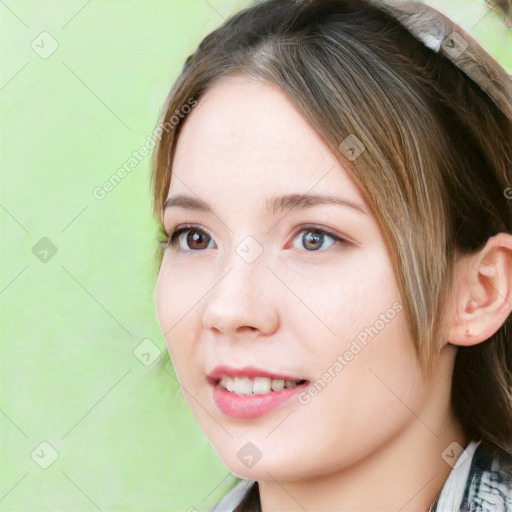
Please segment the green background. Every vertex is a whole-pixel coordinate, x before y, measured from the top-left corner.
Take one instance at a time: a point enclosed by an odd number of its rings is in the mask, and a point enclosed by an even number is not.
[[[0,369],[0,511],[207,511],[234,484],[235,478],[223,467],[191,416],[170,367],[160,367],[158,355],[167,356],[154,311],[153,298],[157,228],[151,216],[150,157],[146,157],[101,200],[93,195],[145,142],[153,130],[167,93],[185,59],[207,33],[250,1],[25,1],[1,0],[0,5],[1,62],[0,77],[0,181],[1,264],[0,269],[1,346]],[[512,32],[479,0],[428,1],[446,13],[468,31],[511,72],[512,68]]]

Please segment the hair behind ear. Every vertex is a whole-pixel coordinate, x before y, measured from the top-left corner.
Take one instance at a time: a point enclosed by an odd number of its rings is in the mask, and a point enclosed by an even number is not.
[[[454,413],[464,427],[467,434],[473,439],[487,439],[512,454],[512,402],[511,398],[512,378],[511,368],[512,354],[512,319],[510,315],[501,328],[487,341],[471,346],[458,346],[453,373],[452,390],[451,394]]]

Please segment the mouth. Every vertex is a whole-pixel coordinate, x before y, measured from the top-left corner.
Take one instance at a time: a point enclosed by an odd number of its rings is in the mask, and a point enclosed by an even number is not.
[[[241,369],[237,369],[226,367],[217,367],[207,377],[208,382],[215,387],[218,386],[231,393],[244,396],[253,395],[263,395],[271,393],[278,393],[285,390],[308,384],[308,380],[287,375],[270,373],[256,368],[248,367]]]
[[[228,366],[216,367],[206,378],[211,387],[211,398],[220,412],[227,416],[238,419],[248,419],[260,417],[279,407],[284,407],[286,402],[291,403],[291,399],[296,396],[310,384],[309,380],[290,375],[270,373],[264,370],[252,367],[236,369]]]

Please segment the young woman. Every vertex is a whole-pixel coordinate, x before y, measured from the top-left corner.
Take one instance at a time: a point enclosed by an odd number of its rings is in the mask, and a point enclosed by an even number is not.
[[[241,480],[217,505],[214,511],[512,511],[512,117],[512,84],[503,69],[462,30],[431,8],[409,1],[393,5],[366,0],[271,0],[258,2],[234,16],[200,42],[171,90],[157,131],[161,141],[154,152],[154,212],[166,237],[155,289],[156,314],[182,391],[195,418],[221,460]]]

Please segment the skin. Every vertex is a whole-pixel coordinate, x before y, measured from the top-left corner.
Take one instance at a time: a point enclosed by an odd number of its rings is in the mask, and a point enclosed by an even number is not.
[[[466,448],[468,440],[450,410],[451,371],[457,344],[476,344],[492,334],[510,313],[510,237],[502,234],[492,238],[482,253],[459,261],[447,318],[446,333],[433,374],[422,376],[403,309],[395,314],[307,405],[293,399],[257,419],[236,419],[225,415],[215,405],[206,376],[216,365],[252,366],[317,382],[366,327],[371,326],[396,303],[403,304],[385,245],[374,218],[347,206],[319,205],[271,214],[264,207],[267,197],[304,192],[334,195],[367,206],[340,163],[279,87],[235,75],[220,79],[205,94],[187,118],[177,145],[168,197],[184,194],[208,202],[213,212],[174,206],[165,211],[164,228],[168,234],[188,222],[206,227],[206,243],[194,251],[184,237],[165,252],[154,291],[157,318],[185,398],[195,418],[225,466],[239,477],[258,480],[263,510],[427,511],[452,468],[440,455],[453,441]],[[348,241],[336,242],[328,236],[313,249],[302,239],[312,225],[335,232]],[[246,467],[236,454],[249,441],[263,454],[252,468]],[[249,253],[261,249],[261,255],[249,264],[235,250],[250,235]],[[483,269],[498,268],[493,276],[478,272],[480,263]]]

